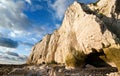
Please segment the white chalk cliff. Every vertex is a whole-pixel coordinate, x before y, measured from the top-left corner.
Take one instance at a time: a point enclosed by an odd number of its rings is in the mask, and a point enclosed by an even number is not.
[[[61,27],[57,30],[54,31],[53,34],[49,34],[45,36],[42,40],[33,46],[31,53],[28,59],[27,63],[32,64],[40,64],[44,62],[46,63],[54,61],[58,63],[65,63],[66,56],[72,51],[79,51],[87,55],[91,53],[93,48],[99,51],[100,49],[107,48],[113,45],[117,45],[119,44],[120,34],[120,14],[119,16],[120,10],[120,1],[118,0],[100,0],[99,2],[92,4],[90,4],[86,5],[81,3],[75,2],[71,5],[68,8],[65,13],[63,21]]]

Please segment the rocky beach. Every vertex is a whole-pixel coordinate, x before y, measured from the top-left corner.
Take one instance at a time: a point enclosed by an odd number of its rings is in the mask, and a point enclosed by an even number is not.
[[[65,66],[63,65],[50,64],[48,65],[45,64],[41,65],[0,65],[0,76],[120,76],[120,74],[118,72],[117,68],[113,67],[105,67],[97,68],[93,66],[89,65],[84,66],[86,67],[80,68],[65,68]]]

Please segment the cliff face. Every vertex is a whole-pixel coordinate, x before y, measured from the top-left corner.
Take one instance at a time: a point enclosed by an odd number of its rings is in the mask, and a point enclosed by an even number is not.
[[[72,52],[78,51],[86,56],[94,51],[93,49],[94,49],[98,52],[100,52],[101,49],[105,48],[109,48],[110,46],[119,44],[120,32],[120,28],[119,30],[120,24],[120,17],[119,13],[120,9],[118,8],[119,6],[120,1],[118,0],[101,0],[97,3],[86,5],[76,2],[74,2],[67,10],[65,14],[63,22],[60,28],[59,29],[54,31],[53,34],[49,35],[47,35],[39,42],[34,46],[33,45],[32,51],[27,62],[27,63],[32,64],[39,64],[44,62],[47,63],[55,61],[55,62],[60,63],[66,63],[66,58],[69,53],[74,53]]]
[[[119,39],[120,37],[120,28],[119,30],[120,26],[120,14],[119,16],[120,12],[120,0],[100,0],[99,2],[95,4],[96,3],[88,5],[87,6],[91,9],[88,9],[94,12],[94,15],[95,13],[98,18],[99,16],[99,19],[103,21],[105,23],[109,30],[116,34]]]

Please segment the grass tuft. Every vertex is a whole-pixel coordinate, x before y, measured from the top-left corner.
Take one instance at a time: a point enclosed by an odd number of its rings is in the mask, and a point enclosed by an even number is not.
[[[119,71],[120,71],[120,48],[116,48],[112,47],[113,48],[105,48],[104,51],[106,55],[109,60],[115,63]]]
[[[73,48],[71,52],[66,56],[65,61],[66,65],[70,67],[79,67],[83,66],[85,62],[84,63],[85,57],[85,56],[82,52],[78,51]]]

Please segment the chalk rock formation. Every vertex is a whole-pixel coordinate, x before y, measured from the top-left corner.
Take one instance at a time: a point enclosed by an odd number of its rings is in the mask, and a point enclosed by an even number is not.
[[[83,55],[87,55],[94,51],[92,49],[94,48],[99,52],[100,49],[106,48],[119,43],[119,38],[120,31],[118,30],[120,26],[120,18],[119,13],[120,9],[119,8],[118,9],[120,0],[101,0],[97,3],[86,5],[76,2],[75,2],[71,5],[70,6],[65,13],[65,14],[62,25],[61,26],[59,29],[54,31],[53,34],[46,35],[43,39],[34,46],[27,62],[27,63],[32,64],[48,63],[50,62],[65,63],[66,56],[70,53],[75,51],[79,51],[80,52],[85,54]]]

